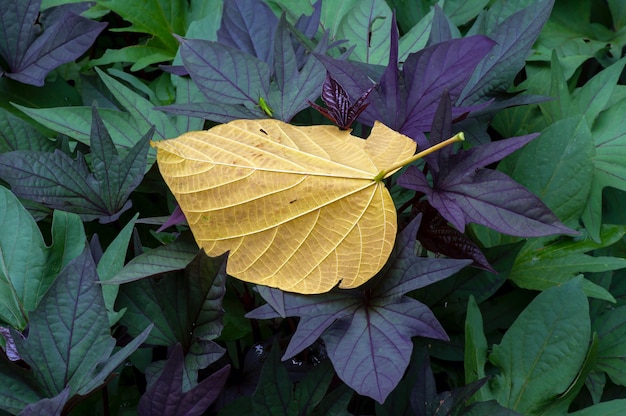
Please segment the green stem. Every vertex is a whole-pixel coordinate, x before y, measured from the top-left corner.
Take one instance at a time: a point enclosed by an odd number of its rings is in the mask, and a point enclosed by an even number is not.
[[[464,141],[464,136],[463,132],[461,132],[448,139],[430,147],[416,154],[411,157],[393,165],[389,168],[378,173],[374,179],[376,181],[380,181],[392,175],[397,170],[446,146],[451,144],[455,142]]]

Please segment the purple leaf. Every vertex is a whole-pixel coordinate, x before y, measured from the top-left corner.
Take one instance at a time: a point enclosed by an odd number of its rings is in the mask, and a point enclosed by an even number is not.
[[[420,219],[416,219],[400,233],[396,247],[402,248],[392,254],[387,272],[379,281],[377,285],[369,289],[339,290],[321,295],[307,296],[283,292],[282,297],[277,289],[259,289],[260,294],[270,303],[247,314],[250,318],[271,318],[280,316],[279,309],[287,316],[300,316],[300,322],[282,359],[289,358],[309,346],[320,336],[326,344],[327,350],[339,377],[359,393],[367,395],[382,403],[400,380],[408,364],[412,348],[411,338],[417,335],[447,340],[446,334],[429,309],[421,303],[403,294],[446,278],[471,262],[466,260],[420,258],[414,255],[415,237]]]
[[[453,36],[451,23],[439,5],[435,3],[434,9],[433,22],[432,20],[431,30],[427,44],[429,46],[439,43],[451,40]]]
[[[351,102],[349,96],[340,84],[328,73],[322,87],[322,93],[321,97],[328,108],[324,108],[310,101],[310,105],[335,124],[341,129],[349,129],[352,124],[367,107],[368,103],[364,103],[374,86],[365,91],[354,103]]]
[[[510,16],[496,26],[495,30],[486,34],[497,43],[477,66],[459,98],[458,103],[464,105],[472,105],[485,100],[486,97],[492,96],[497,92],[504,92],[509,87],[517,73],[524,67],[527,57],[541,30],[549,17],[555,0],[546,0],[540,2],[536,2]]]
[[[450,96],[451,102],[455,102],[470,78],[473,69],[494,46],[494,42],[485,36],[471,36],[465,38],[452,40],[437,44],[410,55],[405,62],[403,68],[404,79],[407,90],[406,108],[407,113],[406,120],[399,132],[403,132],[411,130],[428,131],[432,123],[435,112],[442,93],[446,90]],[[469,110],[466,108],[453,108],[453,118]]]
[[[0,327],[0,334],[4,339],[5,349],[4,347],[4,352],[10,361],[17,361],[21,359],[21,358],[15,346],[11,332],[8,328]]]
[[[264,62],[270,67],[272,66],[273,50],[275,30],[278,20],[269,7],[262,0],[225,0],[222,17],[222,22],[217,34],[220,43],[237,49],[255,57]]]
[[[51,398],[45,398],[35,403],[27,405],[19,414],[19,416],[61,416],[65,405],[69,398],[70,389],[67,387],[55,397]]]
[[[115,220],[132,205],[128,199],[131,192],[136,188],[143,177],[146,164],[150,138],[154,131],[154,127],[142,138],[133,147],[123,159],[119,157],[111,138],[94,108],[90,142],[92,150],[92,174],[80,153],[75,161],[68,155],[58,150],[52,153],[35,151],[17,151],[0,154],[0,176],[12,186],[12,191],[18,196],[41,203],[49,207],[79,214],[84,221],[98,219],[103,223]]]
[[[264,62],[238,49],[216,42],[197,39],[188,39],[179,38],[181,44],[180,53],[185,67],[200,90],[210,102],[218,102],[222,104],[241,104],[245,103],[251,107],[258,104],[260,98],[267,97],[270,79],[270,73],[268,65]]]
[[[177,344],[171,354],[164,369],[159,377],[140,399],[137,413],[141,416],[189,416],[202,415],[215,400],[224,386],[230,371],[230,366],[226,366],[219,370],[190,390],[183,393],[183,374],[184,358],[181,345]]]
[[[436,254],[443,254],[448,257],[459,259],[472,259],[474,262],[474,266],[493,273],[497,273],[489,263],[485,256],[477,245],[465,235],[449,225],[437,210],[432,207],[427,201],[420,201],[416,206],[423,215],[423,219],[417,233],[417,238],[424,248]]]
[[[156,232],[161,232],[170,227],[176,225],[186,222],[186,218],[179,205],[177,204],[174,210],[170,216],[165,222],[162,226],[157,229]]]
[[[450,177],[447,184],[445,180],[437,181],[431,189],[422,173],[416,167],[410,167],[397,182],[402,186],[425,193],[430,204],[440,212],[442,216],[463,233],[466,224],[472,222],[486,226],[506,234],[524,237],[533,237],[557,234],[576,234],[576,232],[563,225],[538,197],[503,173],[487,169],[480,169],[459,179]]]
[[[323,80],[323,66],[318,61],[307,56],[305,62],[299,72],[298,68],[300,64],[294,50],[292,38],[289,32],[285,18],[281,17],[276,32],[274,54],[274,74],[268,98],[270,106],[274,111],[273,117],[287,122],[297,113],[307,107],[308,101],[316,99],[319,95],[319,87]],[[317,48],[324,52],[325,46],[321,41]]]
[[[97,37],[107,24],[90,20],[73,13],[66,13],[49,27],[45,27],[42,33],[37,37],[37,18],[41,1],[21,1],[17,2],[3,0],[0,7],[3,11],[3,16],[0,20],[0,31],[4,36],[4,42],[0,43],[0,52],[7,62],[11,70],[3,74],[20,82],[42,87],[46,75],[55,68],[65,63],[73,61],[82,55],[93,43]]]
[[[2,13],[0,16],[0,54],[6,61],[9,67],[9,71],[15,71],[18,67],[21,60],[32,43],[41,30],[40,26],[35,24],[41,5],[41,0],[25,0],[21,1],[5,0],[0,0],[0,7]]]
[[[349,96],[357,96],[370,87],[373,80],[379,80],[378,84],[369,97],[370,104],[359,119],[363,124],[371,125],[378,120],[402,133],[414,138],[430,129],[439,100],[444,90],[449,92],[452,102],[455,102],[470,78],[472,71],[493,46],[494,42],[484,36],[475,36],[439,43],[412,54],[405,60],[401,74],[398,69],[397,32],[396,24],[391,24],[391,46],[389,63],[380,77],[374,75],[380,72],[378,68],[317,55],[333,78],[341,84]],[[483,106],[454,108],[452,113],[455,117]]]

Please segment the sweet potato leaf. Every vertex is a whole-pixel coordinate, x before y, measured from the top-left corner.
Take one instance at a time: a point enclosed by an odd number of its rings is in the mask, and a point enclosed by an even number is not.
[[[120,158],[107,130],[94,106],[90,141],[91,145],[91,172],[80,152],[75,160],[59,150],[52,153],[29,151],[17,151],[0,154],[0,177],[12,185],[12,191],[20,197],[38,202],[50,207],[76,213],[85,221],[97,219],[104,223],[114,221],[126,210],[130,208],[129,195],[138,185],[143,177],[147,160],[148,144],[154,130],[150,129],[137,143],[124,158]]]
[[[361,285],[381,269],[392,250],[396,228],[396,213],[390,195],[379,178],[401,166],[397,164],[410,157],[415,150],[415,142],[377,123],[368,141],[364,141],[332,126],[297,127],[273,120],[251,121],[239,120],[201,132],[191,132],[172,140],[156,142],[158,164],[163,177],[177,199],[200,246],[212,257],[230,250],[227,273],[243,280],[302,293],[324,293],[341,281],[340,287],[349,288]]]
[[[266,63],[269,68],[273,66],[274,53],[273,49],[275,32],[278,20],[272,11],[265,2],[256,0],[225,0],[222,18],[222,23],[217,33],[219,42],[246,53]]]
[[[0,298],[4,299],[0,304],[0,321],[22,331],[27,325],[29,312],[35,310],[41,299],[64,266],[81,252],[85,242],[85,234],[79,218],[74,214],[55,212],[52,227],[53,244],[47,247],[35,221],[11,192],[4,187],[0,187],[0,211],[2,215],[0,223],[4,232],[0,234],[0,249],[5,265],[0,273]]]
[[[494,345],[489,360],[502,371],[488,384],[494,397],[502,405],[523,414],[537,414],[546,404],[560,396],[574,380],[585,358],[590,337],[590,320],[588,312],[588,301],[582,290],[581,278],[577,278],[558,287],[553,287],[539,294],[519,316],[507,331],[499,345]]]
[[[169,346],[180,342],[187,352],[194,348],[194,343],[213,340],[219,336],[223,326],[221,320],[222,312],[222,301],[226,276],[223,265],[223,258],[210,258],[200,251],[193,259],[184,272],[171,273],[159,280],[146,279],[122,286],[116,304],[120,308],[126,308],[126,312],[121,322],[132,336],[138,333],[147,324],[153,321],[155,326],[147,341],[152,344]],[[219,348],[220,356],[224,351]]]
[[[442,152],[438,164],[439,170],[432,172],[433,178],[432,185],[423,173],[416,166],[410,166],[398,180],[398,184],[425,194],[430,204],[439,211],[441,215],[460,231],[464,231],[466,224],[472,222],[486,226],[506,234],[529,237],[556,234],[577,234],[563,224],[559,220],[543,203],[539,198],[501,172],[491,170],[484,167],[501,159],[531,141],[537,135],[528,135],[498,141],[464,150],[454,154],[449,151]]]
[[[7,110],[0,108],[0,153],[16,150],[53,151],[54,147],[54,142],[50,140],[43,134],[30,124],[7,111]]]
[[[382,76],[374,79],[379,82],[367,99],[370,104],[360,116],[359,121],[371,126],[377,120],[402,133],[414,138],[431,127],[434,115],[442,93],[447,90],[454,103],[468,81],[473,69],[489,51],[493,46],[493,42],[484,36],[476,36],[439,43],[409,55],[404,64],[401,72],[398,68],[398,33],[394,23],[391,27],[391,40],[389,62]],[[322,61],[330,75],[342,85],[350,98],[355,99],[372,86],[371,76],[363,66],[347,61],[343,61],[320,55],[315,55]],[[470,109],[454,108],[454,114],[457,116]]]
[[[61,416],[65,405],[69,398],[69,392],[70,390],[67,386],[63,391],[53,398],[44,398],[23,408],[19,415],[20,416]]]
[[[215,400],[225,384],[230,370],[230,366],[225,366],[188,391],[183,391],[183,375],[184,357],[182,348],[178,343],[174,348],[166,364],[157,381],[150,386],[145,394],[141,397],[137,411],[139,416],[201,416]]]
[[[604,225],[601,230],[599,244],[587,236],[580,238],[543,244],[539,241],[529,242],[519,254],[509,278],[519,286],[524,288],[536,290],[544,290],[550,287],[561,285],[584,272],[598,272],[621,269],[626,267],[626,259],[616,257],[596,255],[592,256],[584,253],[614,244],[622,238],[626,230],[623,226],[614,226]],[[604,288],[584,278],[583,287],[586,295],[614,302],[614,297]]]
[[[160,108],[166,111],[223,122],[244,118],[264,118],[268,116],[287,121],[307,106],[307,102],[319,97],[319,88],[324,78],[321,64],[304,52],[304,48],[298,44],[292,32],[299,29],[289,26],[284,17],[278,20],[265,3],[259,0],[247,0],[243,3],[231,1],[225,3],[225,9],[217,42],[200,39],[180,39],[182,62],[207,101],[188,104],[176,104]],[[310,28],[319,22],[319,17],[315,15],[299,20],[303,30],[308,31],[300,36],[313,36],[316,32]],[[329,46],[328,38],[323,38],[315,49],[323,54]]]
[[[121,49],[108,49],[103,56],[91,62],[92,65],[104,65],[114,62],[133,62],[131,70],[136,71],[140,70],[151,64],[172,60],[178,49],[178,44],[173,34],[183,35],[186,30],[189,5],[185,0],[149,0],[140,4],[121,0],[98,0],[98,5],[106,9],[112,10],[124,19],[131,23],[131,26],[114,30],[119,31],[145,33],[152,36],[144,43],[125,47]]]
[[[497,93],[502,93],[511,85],[515,76],[524,66],[527,55],[542,29],[550,14],[555,0],[546,0],[536,2],[523,9],[511,14],[503,20],[498,20],[507,15],[498,7],[494,7],[486,12],[487,18],[477,19],[478,25],[487,23],[485,28],[474,27],[473,33],[483,33],[496,42],[492,49],[485,55],[480,63],[476,66],[458,98],[458,103],[463,105],[470,106],[488,99]],[[505,7],[515,7],[517,3],[508,6],[506,1],[499,1]],[[495,23],[490,27],[489,22]]]
[[[299,316],[300,322],[282,359],[291,357],[309,346],[320,336],[325,343],[329,357],[340,378],[360,394],[366,395],[382,403],[401,379],[408,364],[413,346],[410,337],[419,336],[447,340],[447,336],[427,306],[403,294],[448,277],[471,262],[466,260],[420,258],[415,256],[415,236],[419,223],[419,216],[398,237],[398,249],[392,256],[389,269],[381,277],[376,286],[366,290],[340,291],[314,296],[307,296],[282,292],[276,289],[259,287],[259,292],[269,303],[247,314],[250,318],[266,319],[281,316]]]
[[[39,86],[43,86],[45,78],[48,73],[62,64],[73,61],[82,55],[92,44],[107,24],[102,22],[96,22],[70,12],[57,16],[58,20],[44,22],[48,24],[42,29],[41,24],[37,25],[41,0],[26,0],[22,1],[2,0],[0,4],[0,9],[4,11],[0,24],[0,54],[8,66],[4,71],[0,70],[0,74],[23,83]]]
[[[294,385],[290,380],[288,372],[280,359],[280,348],[275,342],[263,366],[257,387],[251,398],[254,414],[260,416],[270,416],[278,414],[285,415],[310,415],[323,398],[331,383],[334,372],[328,359],[318,364],[301,380]]]
[[[111,337],[106,310],[100,288],[96,283],[98,279],[95,264],[86,246],[83,253],[74,259],[63,269],[30,318],[28,336],[25,340],[14,332],[14,339],[21,357],[30,365],[32,378],[43,395],[50,398],[60,394],[66,387],[70,387],[70,396],[77,394],[85,394],[102,385],[113,370],[135,350],[148,334],[151,326],[145,329],[136,339],[114,355],[115,339]]]

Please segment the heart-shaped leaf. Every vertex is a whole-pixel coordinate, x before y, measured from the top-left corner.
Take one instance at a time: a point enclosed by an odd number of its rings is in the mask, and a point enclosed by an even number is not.
[[[415,142],[379,123],[375,124],[369,139],[364,141],[332,126],[297,127],[274,120],[239,120],[202,132],[190,132],[175,139],[154,143],[158,149],[157,158],[162,175],[177,199],[200,246],[212,257],[230,250],[227,273],[246,281],[302,293],[324,293],[341,281],[340,288],[358,287],[379,271],[385,263],[393,247],[397,228],[394,204],[381,179],[414,154]]]

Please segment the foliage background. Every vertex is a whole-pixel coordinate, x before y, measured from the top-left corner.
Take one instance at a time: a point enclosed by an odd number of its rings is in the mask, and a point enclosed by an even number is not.
[[[315,3],[305,0],[99,0],[93,3],[69,0],[0,0],[0,180],[0,331],[0,414],[199,415],[203,414],[392,415],[434,414],[617,415],[626,411],[626,316],[624,306],[626,151],[624,65],[626,10],[621,1],[483,0],[412,1],[352,0]],[[376,82],[352,133],[365,138],[375,118],[427,145],[461,129],[468,139],[465,148],[414,165],[388,183],[400,214],[401,231],[387,269],[366,289],[305,297],[242,283],[224,274],[225,257],[209,258],[199,252],[158,171],[149,143],[236,119],[273,117],[300,125],[329,123],[308,104],[319,99],[327,71],[340,83],[353,102]],[[489,209],[471,211],[468,204],[486,194],[493,195]],[[436,196],[449,198],[437,206]]]

